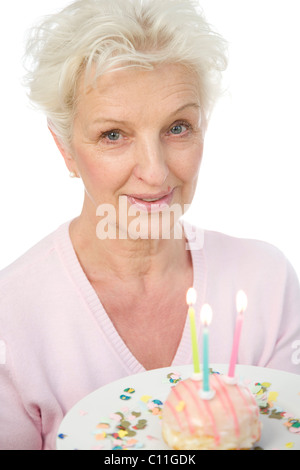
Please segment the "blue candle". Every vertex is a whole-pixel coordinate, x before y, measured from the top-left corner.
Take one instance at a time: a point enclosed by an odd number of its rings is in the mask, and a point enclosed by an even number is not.
[[[210,390],[209,381],[209,339],[208,328],[204,326],[203,335],[203,389],[204,391],[208,391]]]
[[[208,327],[211,322],[212,316],[212,312],[211,307],[207,304],[202,306],[200,318],[203,325],[203,339],[202,337],[203,345],[203,365],[202,369],[203,375],[203,387],[202,385],[203,392],[210,392],[209,375],[209,331]]]

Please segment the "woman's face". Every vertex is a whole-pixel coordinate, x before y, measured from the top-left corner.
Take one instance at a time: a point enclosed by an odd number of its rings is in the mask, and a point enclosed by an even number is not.
[[[143,226],[154,213],[160,213],[160,217],[169,212],[172,205],[179,205],[184,212],[184,205],[190,204],[194,194],[203,151],[203,131],[197,82],[193,74],[181,65],[164,65],[149,71],[130,69],[115,71],[106,74],[97,80],[97,87],[84,91],[83,86],[79,86],[79,97],[73,129],[72,149],[68,166],[79,174],[85,186],[85,196],[84,209],[96,217],[97,207],[110,204],[116,211],[117,224],[124,224],[125,218],[120,222],[119,211],[127,211],[127,224],[134,219],[133,214],[135,209],[140,216],[139,221]],[[128,226],[119,229],[128,230]],[[122,198],[123,204],[121,209],[120,202]]]

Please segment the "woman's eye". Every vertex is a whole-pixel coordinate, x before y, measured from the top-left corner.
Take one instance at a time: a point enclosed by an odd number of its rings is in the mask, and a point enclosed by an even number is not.
[[[116,130],[110,130],[112,131],[108,131],[101,134],[100,139],[102,141],[115,142],[120,140],[121,136],[121,135],[120,131]]]
[[[117,131],[111,131],[107,133],[106,134],[107,139],[111,141],[115,141],[119,140],[120,136],[120,133]]]
[[[189,128],[188,124],[181,123],[173,126],[172,127],[170,130],[170,133],[174,135],[179,135],[185,133]]]

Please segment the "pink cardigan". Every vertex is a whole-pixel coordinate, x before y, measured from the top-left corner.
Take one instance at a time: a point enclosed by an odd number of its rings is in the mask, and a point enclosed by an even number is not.
[[[118,334],[79,264],[69,236],[68,222],[36,245],[20,258],[0,273],[0,449],[54,450],[58,426],[66,413],[77,401],[101,386],[128,375],[143,372],[144,368],[130,352]],[[238,361],[242,363],[275,368],[300,374],[300,295],[299,282],[293,269],[282,253],[271,245],[258,241],[239,239],[213,232],[196,229],[187,224],[186,233],[190,243],[194,269],[194,286],[198,292],[197,313],[204,302],[208,302],[213,310],[213,320],[210,330],[210,358],[212,363],[228,363],[230,355],[236,315],[235,306],[235,294],[241,288],[248,295],[248,307],[245,314]],[[189,323],[187,319],[179,347],[172,365],[192,364]]]

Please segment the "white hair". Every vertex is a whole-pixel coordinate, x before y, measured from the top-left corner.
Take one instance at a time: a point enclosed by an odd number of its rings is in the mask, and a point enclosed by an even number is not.
[[[78,80],[85,71],[86,83],[92,84],[90,70],[95,70],[94,80],[103,74],[117,68],[138,67],[150,70],[158,64],[177,63],[187,66],[196,73],[199,80],[199,93],[202,112],[207,120],[221,89],[221,74],[227,67],[226,41],[207,23],[197,2],[190,0],[76,0],[60,12],[43,18],[41,22],[30,30],[25,53],[25,66],[27,70],[25,84],[29,90],[29,97],[33,104],[46,114],[50,126],[65,145],[69,146],[72,138],[72,125],[76,109],[76,97]]]

